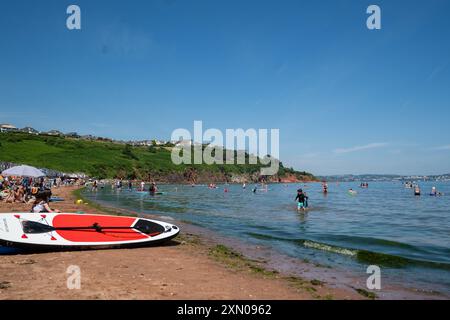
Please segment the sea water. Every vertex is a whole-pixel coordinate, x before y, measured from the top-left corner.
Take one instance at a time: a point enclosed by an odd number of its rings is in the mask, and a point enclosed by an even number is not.
[[[255,185],[249,183],[244,190],[241,185],[219,185],[217,189],[209,189],[205,184],[193,187],[186,185],[161,185],[159,190],[167,192],[163,195],[155,196],[123,190],[119,192],[106,187],[95,193],[86,191],[85,196],[100,203],[141,213],[161,216],[191,223],[221,235],[238,239],[246,243],[264,246],[287,256],[342,270],[352,270],[363,276],[368,265],[378,265],[389,281],[407,284],[412,287],[450,295],[450,182],[421,182],[422,196],[413,196],[413,189],[406,189],[401,182],[372,182],[367,189],[359,187],[359,182],[347,183],[329,183],[329,194],[322,194],[320,183],[296,184],[270,184],[267,191],[251,192]],[[302,188],[309,196],[309,209],[305,212],[298,212],[295,200],[297,188]],[[429,195],[432,185],[445,195],[436,197]],[[357,191],[356,195],[348,194],[349,187]]]

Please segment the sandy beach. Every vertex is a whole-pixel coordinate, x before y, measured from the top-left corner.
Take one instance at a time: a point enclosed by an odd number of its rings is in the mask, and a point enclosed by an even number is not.
[[[235,264],[211,254],[211,247],[198,239],[195,235],[183,234],[183,229],[179,237],[162,246],[134,249],[64,252],[12,255],[0,255],[0,299],[279,299],[283,300],[304,299],[362,299],[362,296],[350,290],[332,288],[322,283],[290,278],[285,275],[268,272],[256,272],[244,262],[237,268]],[[63,202],[54,203],[54,207],[64,212],[75,212],[80,211],[99,214],[105,213],[87,205],[77,205],[73,195],[74,187],[63,187],[53,190],[54,195],[64,198]],[[67,268],[72,265],[79,266],[81,273],[81,288],[69,290],[67,286]],[[0,203],[0,213],[29,211],[29,205]]]

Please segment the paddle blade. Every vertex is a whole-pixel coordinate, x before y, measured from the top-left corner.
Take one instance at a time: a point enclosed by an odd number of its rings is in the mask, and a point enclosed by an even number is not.
[[[26,221],[22,221],[22,225],[23,231],[26,234],[34,234],[45,233],[50,232],[55,230],[55,228],[38,222],[30,221],[24,220]]]

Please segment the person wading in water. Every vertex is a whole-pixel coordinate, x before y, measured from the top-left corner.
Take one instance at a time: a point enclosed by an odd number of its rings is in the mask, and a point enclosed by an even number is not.
[[[297,194],[295,200],[298,201],[297,209],[300,210],[306,210],[307,206],[308,206],[307,202],[308,198],[308,196],[306,196],[302,189],[298,189],[297,192]]]

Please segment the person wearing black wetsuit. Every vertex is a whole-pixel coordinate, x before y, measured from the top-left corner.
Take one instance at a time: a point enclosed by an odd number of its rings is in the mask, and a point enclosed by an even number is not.
[[[297,192],[297,194],[295,200],[298,201],[298,209],[302,209],[304,210],[307,206],[307,202],[308,196],[307,196],[303,193],[302,189],[298,189]]]

